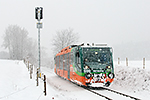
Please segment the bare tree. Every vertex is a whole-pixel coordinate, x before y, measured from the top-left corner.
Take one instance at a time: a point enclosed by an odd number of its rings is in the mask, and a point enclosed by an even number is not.
[[[5,31],[3,45],[1,46],[3,46],[7,49],[8,47],[10,58],[11,59],[19,59],[17,60],[25,58],[28,55],[35,55],[33,49],[36,48],[35,43],[32,42],[34,41],[30,38],[28,38],[28,32],[27,30],[16,25],[11,25],[7,27]],[[32,47],[32,51],[31,49]]]
[[[74,29],[68,28],[70,29],[66,29],[59,31],[58,30],[53,38],[52,44],[54,48],[53,49],[54,53],[57,53],[58,52],[65,47],[75,43],[78,42],[79,38],[78,33],[74,33],[73,30]]]

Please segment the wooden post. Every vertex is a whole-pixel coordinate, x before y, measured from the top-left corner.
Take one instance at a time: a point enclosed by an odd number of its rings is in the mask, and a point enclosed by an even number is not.
[[[145,58],[143,58],[143,69],[145,69]]]
[[[128,58],[126,58],[126,66],[128,66]]]
[[[27,61],[27,62],[28,72],[29,70],[29,61]]]
[[[27,61],[25,61],[25,64],[27,68]]]
[[[118,58],[118,66],[120,63],[120,58]]]
[[[39,75],[38,71],[38,67],[37,69],[37,77],[36,82],[37,80],[37,87],[38,85],[38,75],[39,77],[38,73]]]
[[[44,74],[44,94],[46,97],[46,76]]]
[[[33,65],[30,65],[30,79],[32,79],[33,67]]]

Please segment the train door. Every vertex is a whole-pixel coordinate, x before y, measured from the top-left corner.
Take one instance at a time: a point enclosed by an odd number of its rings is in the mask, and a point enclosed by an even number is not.
[[[71,56],[70,58],[70,53],[68,53],[67,56],[67,65],[68,75],[68,79],[70,79],[70,62]]]

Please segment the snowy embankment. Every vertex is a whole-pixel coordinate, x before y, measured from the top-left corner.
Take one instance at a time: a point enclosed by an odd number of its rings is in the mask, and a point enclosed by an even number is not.
[[[43,81],[39,80],[39,86],[36,86],[35,72],[34,74],[33,72],[33,79],[30,79],[29,73],[27,68],[23,62],[24,61],[20,61],[4,60],[0,60],[0,73],[1,71],[0,80],[0,100],[48,100],[52,99],[53,95],[55,95],[55,91],[49,87],[48,88],[47,86],[48,90],[52,90],[50,92],[48,91],[50,95],[44,96],[43,89],[44,88]],[[57,97],[56,100],[59,100]]]
[[[129,61],[129,66],[125,66],[126,61],[122,61],[121,64],[118,65],[116,61],[115,64],[115,79],[113,83],[110,88],[116,89],[121,91],[125,91],[127,93],[133,94],[134,96],[134,94],[138,95],[138,97],[148,100],[150,97],[150,61],[146,61],[145,69],[143,69],[142,61]]]

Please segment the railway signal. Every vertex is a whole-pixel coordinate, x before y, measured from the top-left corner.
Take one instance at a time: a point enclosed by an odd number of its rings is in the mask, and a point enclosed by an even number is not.
[[[41,62],[40,57],[40,30],[42,27],[42,23],[40,22],[42,18],[43,20],[43,8],[41,7],[36,7],[35,10],[35,19],[37,19],[38,23],[37,21],[38,35],[38,51],[39,57],[37,70],[39,71],[37,73],[39,74],[36,76],[41,77],[40,66]]]
[[[43,8],[41,7],[36,7],[35,10],[35,19],[39,20],[43,19]]]

